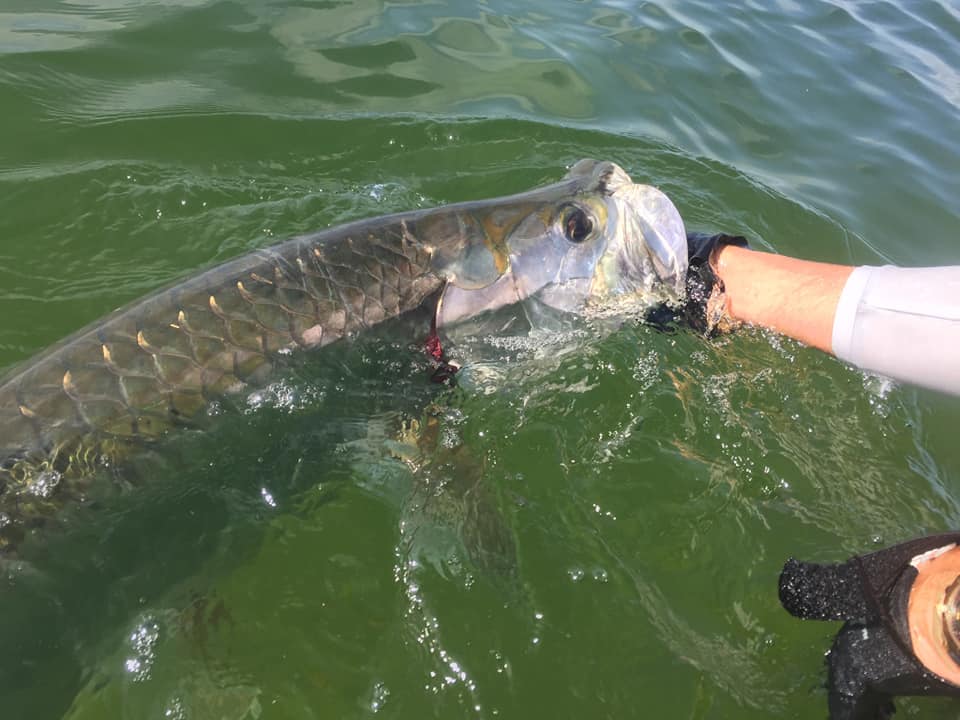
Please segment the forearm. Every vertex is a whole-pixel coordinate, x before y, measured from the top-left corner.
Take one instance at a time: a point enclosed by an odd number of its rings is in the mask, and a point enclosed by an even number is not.
[[[725,311],[734,319],[769,328],[834,355],[865,370],[960,396],[960,266],[917,268],[847,266],[818,263],[732,246],[720,247],[713,257],[713,268],[725,287]]]
[[[853,267],[807,261],[734,246],[721,247],[714,259],[714,268],[724,284],[726,295],[726,311],[737,320],[769,328],[832,354],[832,330],[838,302]]]

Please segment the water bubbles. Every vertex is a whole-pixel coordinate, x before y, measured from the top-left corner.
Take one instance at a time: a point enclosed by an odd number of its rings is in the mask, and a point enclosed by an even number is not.
[[[579,583],[588,577],[587,571],[584,568],[576,566],[567,570],[567,575],[570,580],[575,583]],[[590,569],[589,576],[594,582],[603,583],[607,583],[609,580],[608,572],[603,568],[598,566]]]
[[[281,383],[275,383],[263,389],[255,391],[249,394],[246,400],[247,408],[247,415],[264,407],[277,407],[292,402],[292,392]]]
[[[645,391],[649,389],[656,383],[659,376],[659,354],[655,351],[651,350],[637,359],[632,369],[632,378],[638,384],[640,391]]]
[[[183,704],[182,698],[174,697],[164,710],[163,717],[167,720],[188,720],[188,716]]]
[[[41,471],[36,477],[31,479],[27,487],[27,491],[31,494],[43,498],[49,498],[54,493],[62,478],[61,473],[52,469]]]
[[[412,627],[414,640],[436,660],[435,669],[427,670],[428,682],[423,686],[426,691],[436,695],[448,689],[461,688],[475,704],[477,700],[477,684],[460,661],[452,656],[442,642],[440,621],[435,615],[427,613],[427,605],[420,584],[414,576],[422,566],[414,557],[403,557],[408,548],[400,545],[395,548],[397,561],[394,567],[394,578],[403,588],[408,603],[404,615]]]
[[[459,433],[454,427],[444,426],[441,431],[440,444],[443,447],[449,449],[453,449],[462,444],[462,441]]]
[[[605,463],[617,460],[622,454],[622,448],[627,445],[634,433],[642,426],[643,420],[642,416],[632,416],[623,426],[611,432],[606,439],[601,432],[599,439],[600,445],[596,454],[596,462]]]
[[[124,669],[133,676],[134,682],[139,682],[148,678],[155,659],[156,647],[159,638],[160,630],[159,625],[153,617],[147,616],[131,633],[128,637],[129,644],[132,655],[126,658],[124,662]]]
[[[870,373],[863,373],[863,386],[868,396],[868,402],[874,412],[878,417],[886,419],[890,416],[892,411],[889,399],[890,394],[895,386],[894,382],[888,378]]]
[[[491,653],[494,659],[495,672],[500,675],[504,675],[509,678],[512,677],[512,667],[508,660],[498,651],[492,649]]]
[[[245,414],[251,414],[265,408],[273,408],[290,413],[305,409],[314,405],[324,397],[324,393],[312,387],[300,388],[295,387],[285,380],[281,380],[270,384],[264,388],[252,392],[247,396]]]
[[[371,700],[369,706],[372,712],[376,713],[381,709],[390,695],[390,691],[383,682],[378,681],[373,686]]]
[[[597,514],[615,521],[617,519],[616,515],[609,511],[605,511],[599,504],[595,503],[592,506],[593,511]]]
[[[266,505],[270,507],[275,509],[277,507],[277,503],[274,497],[267,488],[263,487],[260,490],[261,497]]]
[[[492,363],[477,362],[462,366],[458,378],[458,384],[469,389],[473,394],[491,395],[499,391],[504,378],[505,369]]]

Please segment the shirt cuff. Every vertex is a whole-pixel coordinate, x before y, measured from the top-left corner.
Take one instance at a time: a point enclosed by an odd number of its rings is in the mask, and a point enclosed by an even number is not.
[[[831,339],[832,351],[838,358],[852,362],[853,346],[853,336],[857,312],[867,284],[874,269],[872,266],[859,266],[852,271],[846,282],[839,299],[835,313]]]

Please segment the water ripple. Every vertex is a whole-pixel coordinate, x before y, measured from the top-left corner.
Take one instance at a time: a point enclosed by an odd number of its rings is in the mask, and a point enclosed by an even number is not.
[[[64,690],[31,694],[12,660],[0,669],[24,698],[67,706],[73,698],[72,678],[89,678],[74,706],[186,717],[189,712],[284,713],[291,717],[380,713],[409,716],[631,715],[640,696],[649,715],[753,718],[822,716],[822,631],[792,622],[775,603],[775,579],[785,556],[833,558],[956,524],[960,518],[956,405],[864,374],[795,344],[752,330],[713,340],[627,323],[616,332],[506,338],[498,331],[449,349],[470,361],[458,390],[439,394],[425,382],[416,339],[351,344],[291,369],[291,377],[246,400],[253,412],[223,412],[224,435],[184,435],[182,467],[160,463],[149,479],[177,487],[103,517],[37,561],[49,565],[38,610],[21,574],[3,601],[52,620],[11,630],[12,610],[0,622]],[[5,144],[0,149],[0,365],[15,362],[113,308],[187,272],[298,233],[388,212],[517,192],[556,179],[579,157],[611,158],[673,198],[690,229],[743,232],[758,249],[852,263],[956,262],[960,15],[954,2],[728,1],[465,3],[319,0],[40,0],[0,14],[0,97]],[[506,593],[463,556],[455,512],[448,533],[404,503],[412,492],[406,467],[380,457],[398,418],[423,400],[442,407],[441,447],[462,449],[467,473],[447,472],[445,482],[482,471],[485,517],[515,540],[504,574],[517,580]],[[184,603],[163,583],[184,575],[203,589],[218,583],[236,625],[203,650],[174,623]]]

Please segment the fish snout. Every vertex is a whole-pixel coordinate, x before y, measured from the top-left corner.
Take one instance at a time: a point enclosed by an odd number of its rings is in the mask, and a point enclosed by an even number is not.
[[[663,192],[653,186],[634,184],[620,189],[615,196],[623,222],[624,234],[621,261],[624,265],[623,272],[628,273],[635,286],[648,289],[656,279],[662,284],[674,300],[679,300],[684,296],[687,267],[687,245],[685,228],[681,216],[672,202]],[[651,267],[657,278],[649,278]]]

